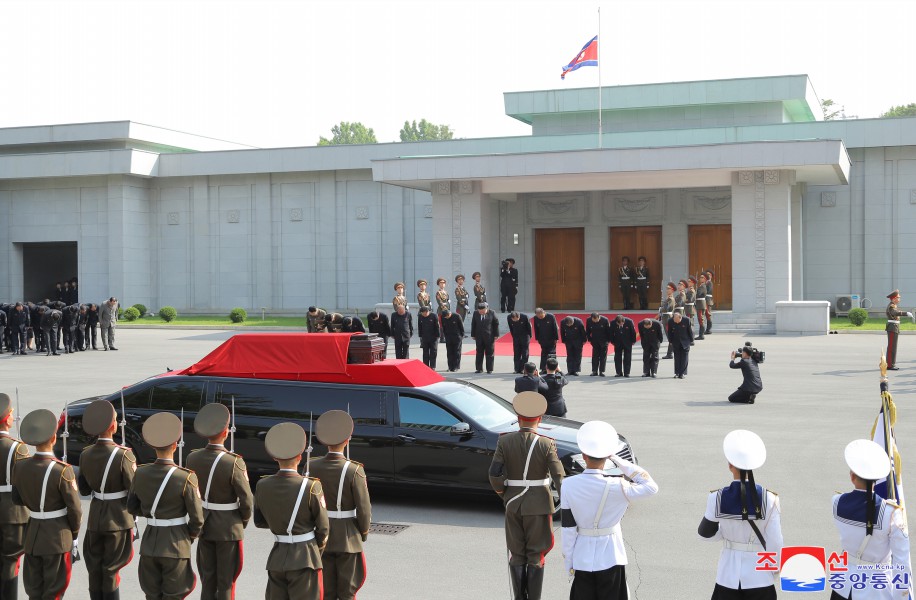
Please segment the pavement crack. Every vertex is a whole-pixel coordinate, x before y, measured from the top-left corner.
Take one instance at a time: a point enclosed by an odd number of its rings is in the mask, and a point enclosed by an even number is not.
[[[639,581],[636,587],[633,591],[633,596],[634,600],[638,600],[638,590],[642,583],[642,578],[641,569],[638,563],[638,557],[634,547],[628,542],[625,537],[624,542],[625,546],[632,552],[632,558],[633,556],[632,564],[636,565],[636,570]]]

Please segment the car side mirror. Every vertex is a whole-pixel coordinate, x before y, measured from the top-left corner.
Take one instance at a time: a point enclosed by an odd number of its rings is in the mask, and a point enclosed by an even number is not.
[[[450,430],[450,434],[454,436],[464,436],[469,435],[472,433],[469,423],[460,422],[452,426]]]

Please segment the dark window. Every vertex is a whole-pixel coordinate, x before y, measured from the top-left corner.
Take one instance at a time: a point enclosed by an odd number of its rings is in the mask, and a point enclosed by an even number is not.
[[[125,392],[124,397],[124,402],[125,408],[142,409],[149,409],[150,388],[146,388],[138,391],[134,391],[129,393]],[[120,410],[120,394],[108,398],[117,409]]]
[[[384,425],[387,421],[383,392],[309,386],[261,384],[226,383],[221,385],[217,400],[231,408],[233,396],[237,413],[251,416],[303,420],[307,420],[310,413],[315,420],[322,414],[330,410],[349,410],[356,425]]]
[[[187,382],[175,382],[165,383],[154,387],[152,391],[152,408],[156,410],[177,411],[183,410],[191,412],[199,411],[206,382],[202,381],[189,381]]]
[[[406,396],[399,396],[399,405],[400,422],[402,427],[441,432],[448,432],[452,426],[461,421],[449,412],[428,400]]]

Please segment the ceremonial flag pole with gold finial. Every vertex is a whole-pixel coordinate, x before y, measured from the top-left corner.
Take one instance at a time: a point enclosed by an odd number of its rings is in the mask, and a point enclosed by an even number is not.
[[[887,478],[876,481],[875,490],[877,494],[905,509],[902,486],[902,462],[897,448],[894,431],[897,420],[897,409],[889,389],[886,357],[882,352],[879,367],[881,375],[880,380],[881,407],[871,431],[872,440],[884,448],[888,455],[891,465],[891,470]]]

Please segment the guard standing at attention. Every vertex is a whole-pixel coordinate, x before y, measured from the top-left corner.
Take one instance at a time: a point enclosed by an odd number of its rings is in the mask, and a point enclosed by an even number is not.
[[[635,272],[635,286],[640,306],[640,310],[646,310],[648,307],[648,292],[650,285],[650,276],[648,267],[646,265],[646,257],[640,255]]]
[[[398,306],[403,306],[406,310],[408,306],[407,299],[405,295],[405,284],[402,282],[398,282],[394,284],[394,289],[396,294],[392,301],[393,310],[397,312]]]
[[[900,324],[899,320],[901,316],[913,317],[913,313],[898,310],[897,306],[901,299],[900,290],[895,290],[887,296],[889,303],[886,310],[887,320],[886,330],[888,343],[886,357],[887,369],[892,370],[900,370],[896,365],[898,339],[899,341]]]
[[[127,497],[137,468],[135,456],[130,449],[115,443],[113,437],[118,428],[117,415],[114,407],[108,400],[97,400],[88,405],[83,415],[82,426],[87,435],[98,437],[95,443],[85,448],[80,455],[80,472],[77,480],[80,493],[91,496],[87,528],[83,544],[83,551],[89,578],[89,595],[91,600],[119,600],[120,572],[132,560],[135,520],[127,509]]]
[[[438,318],[432,313],[429,306],[421,306],[418,318],[418,331],[422,353],[422,362],[435,371],[436,365],[438,350],[438,345],[441,337]]]
[[[675,303],[675,312],[679,312],[683,315],[686,310],[687,296],[686,294],[687,284],[686,280],[682,279],[677,284],[676,291],[674,295]]]
[[[528,361],[529,355],[530,340],[532,335],[531,324],[527,315],[513,310],[507,319],[508,328],[513,342],[513,365],[515,374],[521,374],[524,367]]]
[[[475,282],[473,289],[475,297],[475,306],[478,306],[482,303],[487,303],[486,294],[486,290],[481,281],[481,272],[474,272],[471,277]]]
[[[685,314],[687,318],[688,325],[692,328],[693,324],[693,319],[696,315],[696,298],[697,296],[695,287],[697,280],[694,276],[689,276],[686,282],[685,299]],[[703,332],[701,328],[699,335],[702,336]],[[697,339],[703,339],[698,337]]]
[[[421,310],[424,307],[431,308],[431,298],[427,291],[428,282],[424,279],[419,279],[417,282],[417,286],[419,289],[417,296],[418,306]]]
[[[509,557],[510,578],[515,599],[540,600],[543,586],[545,557],[553,546],[552,515],[555,511],[549,485],[552,480],[559,494],[565,470],[558,458],[555,441],[537,433],[538,425],[547,408],[547,400],[538,392],[522,392],[513,398],[513,406],[519,418],[519,431],[500,435],[489,472],[490,483],[496,493],[502,497],[505,508],[505,531]]]
[[[456,372],[460,368],[462,344],[465,333],[463,320],[458,314],[446,309],[442,314],[442,322],[441,326],[446,345],[448,369],[451,372]]]
[[[660,308],[659,315],[662,326],[667,336],[668,324],[673,316],[676,306],[676,302],[674,296],[676,286],[673,282],[669,282],[666,286],[666,297]],[[661,359],[673,359],[673,345],[669,342],[667,346],[667,350],[666,355]]]
[[[755,483],[753,470],[761,467],[766,459],[766,448],[760,437],[748,430],[734,430],[724,438],[723,449],[734,481],[724,488],[711,491],[707,498],[705,514],[698,528],[699,535],[706,539],[723,542],[712,600],[751,599],[769,600],[777,597],[774,583],[777,571],[758,571],[759,552],[773,552],[777,557],[783,545],[780,518],[780,507],[777,495]]]
[[[367,539],[371,521],[371,505],[366,476],[363,465],[348,458],[344,453],[354,430],[353,420],[347,413],[339,410],[332,410],[321,415],[316,424],[316,437],[329,448],[326,456],[315,460],[311,464],[311,474],[321,481],[325,496],[325,502],[330,506],[327,512],[330,527],[327,544],[322,555],[324,600],[355,600],[357,593],[366,580],[366,564],[362,545]]]
[[[24,583],[25,591],[30,598],[62,598],[69,584],[72,562],[79,560],[78,537],[82,512],[78,489],[72,467],[56,458],[53,453],[58,422],[57,418],[50,410],[38,409],[25,416],[21,423],[21,433],[24,443],[36,446],[36,453],[30,458],[18,461],[13,471],[12,498],[14,503],[28,508],[30,515],[25,537]]]
[[[248,478],[246,465],[242,457],[227,450],[224,444],[229,434],[231,414],[228,408],[220,403],[211,403],[204,406],[195,417],[194,426],[196,434],[208,440],[206,448],[192,451],[187,460],[188,467],[198,474],[204,512],[204,525],[197,543],[197,563],[201,581],[201,600],[232,600],[235,596],[235,584],[243,566],[243,547],[244,531],[252,515],[253,497]]]
[[[436,282],[438,289],[435,295],[435,299],[437,303],[437,311],[436,313],[439,320],[440,330],[440,342],[445,342],[444,331],[442,328],[442,315],[450,310],[450,298],[446,288],[447,281],[443,278],[439,277]]]
[[[698,283],[696,297],[696,309],[699,328],[699,334],[696,339],[704,339],[705,335],[705,319],[707,307],[706,304],[706,295],[708,290],[707,285],[707,279],[704,273],[700,273],[698,277]]]
[[[596,312],[592,312],[589,319],[585,322],[586,334],[586,338],[592,346],[592,362],[591,376],[605,376],[608,347],[612,338],[610,324],[609,320],[604,316]]]
[[[464,287],[465,277],[462,273],[455,277],[456,286],[455,290],[456,302],[456,311],[462,320],[463,322],[466,317],[468,312],[468,303],[469,293]]]
[[[623,302],[623,310],[632,310],[631,294],[633,285],[633,271],[629,265],[629,256],[623,256],[621,260],[621,265],[618,269],[618,283]]]
[[[707,287],[706,300],[706,327],[705,334],[710,334],[712,321],[711,319],[712,313],[711,315],[712,308],[714,304],[713,299],[713,279],[714,273],[708,269],[705,273],[707,278],[706,289]]]
[[[0,464],[4,474],[0,483],[0,559],[0,598],[9,598],[15,600],[17,595],[20,560],[24,550],[25,535],[29,517],[29,510],[23,506],[14,504],[12,497],[12,475],[19,462],[29,458],[29,451],[27,445],[10,435],[10,428],[15,420],[13,413],[14,409],[10,397],[4,393],[0,393],[0,449]]]
[[[410,340],[413,334],[413,324],[412,315],[406,309],[406,303],[398,306],[395,312],[391,314],[390,323],[390,328],[395,347],[395,357],[398,359],[405,359],[409,358],[409,348]]]
[[[307,320],[307,332],[312,333],[325,332],[325,321],[326,311],[311,305],[308,309]]]
[[[147,526],[142,536],[138,571],[140,587],[148,598],[183,599],[196,588],[196,578],[191,565],[191,543],[200,535],[203,525],[203,516],[197,474],[174,463],[173,456],[182,433],[182,423],[174,414],[162,412],[153,415],[143,424],[142,433],[144,441],[156,450],[156,462],[139,466],[128,496],[128,509],[132,515],[146,517]]]
[[[566,479],[561,500],[562,545],[566,568],[574,578],[570,595],[571,600],[625,600],[629,598],[626,581],[625,566],[628,562],[620,523],[631,501],[656,494],[660,488],[648,473],[636,465],[615,455],[619,440],[617,432],[610,424],[600,421],[591,421],[582,425],[577,433],[577,443],[586,464],[585,472]],[[613,477],[604,473],[605,465],[610,460],[626,477]]]
[[[306,476],[299,475],[297,469],[307,444],[305,431],[297,424],[287,422],[272,426],[265,439],[265,450],[280,466],[277,474],[261,479],[256,488],[254,519],[256,527],[269,529],[275,540],[267,560],[268,582],[265,596],[266,600],[322,600],[322,567],[321,552],[328,541],[329,523],[322,486],[319,480],[308,476],[308,460],[306,464]]]

